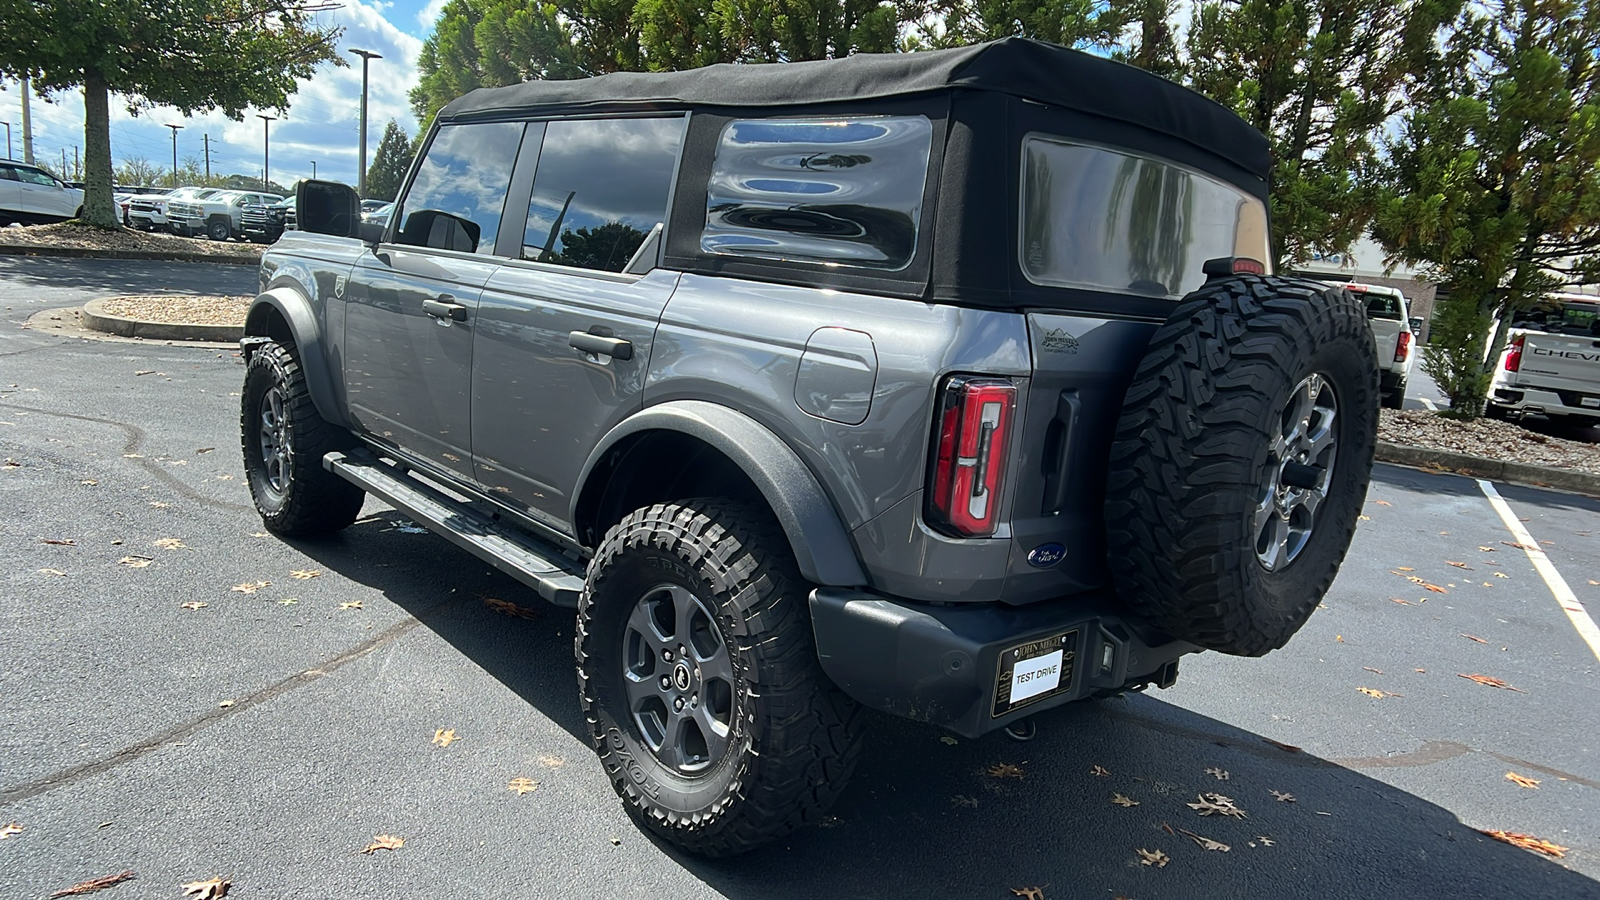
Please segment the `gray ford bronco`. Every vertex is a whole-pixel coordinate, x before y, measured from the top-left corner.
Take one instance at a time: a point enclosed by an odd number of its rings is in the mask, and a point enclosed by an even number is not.
[[[1318,604],[1344,557],[1369,480],[1377,411],[1377,364],[1364,309],[1341,287],[1272,276],[1268,266],[1267,141],[1225,108],[1146,72],[1043,43],[1010,39],[948,51],[541,82],[470,92],[439,114],[388,225],[362,224],[354,191],[325,181],[298,188],[298,226],[265,254],[243,344],[242,446],[250,487],[267,527],[286,537],[333,533],[353,523],[369,493],[576,613],[577,692],[600,762],[636,821],[694,853],[739,853],[819,818],[850,777],[868,707],[977,737],[1074,700],[1173,683],[1181,656],[1204,649],[1253,657],[1285,645]]]

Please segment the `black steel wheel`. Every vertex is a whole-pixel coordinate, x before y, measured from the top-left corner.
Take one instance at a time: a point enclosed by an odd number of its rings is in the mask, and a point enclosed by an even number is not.
[[[580,602],[576,646],[580,700],[601,762],[629,814],[645,828],[692,852],[713,856],[738,854],[818,820],[844,787],[860,746],[859,708],[828,681],[817,662],[808,609],[809,586],[800,577],[784,534],[764,507],[741,503],[694,500],[640,508],[608,531],[590,565],[586,590]]]
[[[364,501],[364,491],[322,469],[322,457],[330,451],[348,449],[352,444],[349,433],[324,421],[315,409],[293,348],[273,342],[259,346],[249,359],[241,403],[241,440],[247,480],[257,509],[269,531],[286,536],[309,536],[339,531],[355,521]]]

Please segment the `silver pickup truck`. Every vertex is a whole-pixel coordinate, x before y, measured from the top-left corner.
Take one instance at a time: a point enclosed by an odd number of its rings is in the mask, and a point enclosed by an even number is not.
[[[1512,323],[1509,339],[1493,378],[1485,415],[1499,419],[1535,412],[1552,419],[1566,418],[1591,424],[1600,422],[1600,298],[1574,295],[1557,295],[1548,306],[1517,314]]]

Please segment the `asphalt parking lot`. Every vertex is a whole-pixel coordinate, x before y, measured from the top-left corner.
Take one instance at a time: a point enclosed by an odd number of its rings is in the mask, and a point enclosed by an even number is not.
[[[222,875],[236,898],[1010,898],[1033,886],[1046,898],[1600,898],[1600,661],[1479,481],[1379,465],[1353,549],[1323,606],[1288,647],[1262,659],[1190,656],[1174,689],[1072,706],[1040,717],[1037,739],[954,741],[922,725],[877,717],[857,774],[828,823],[745,858],[713,862],[685,856],[646,837],[628,821],[586,747],[574,689],[571,616],[378,504],[335,541],[299,544],[264,535],[241,480],[237,431],[241,363],[232,350],[78,340],[20,327],[34,313],[128,291],[250,292],[255,272],[247,267],[0,257],[0,747],[0,823],[23,827],[0,841],[0,898],[41,898],[81,881],[131,870],[136,877],[98,897],[182,897],[181,884]],[[1578,602],[1600,608],[1600,500],[1491,484]],[[1559,861],[1489,839],[1476,829],[1526,833],[1569,849]],[[1227,795],[1248,818],[1201,816],[1187,805],[1204,792]],[[403,848],[361,853],[379,834],[403,838]],[[1165,866],[1142,865],[1139,849],[1166,856]]]

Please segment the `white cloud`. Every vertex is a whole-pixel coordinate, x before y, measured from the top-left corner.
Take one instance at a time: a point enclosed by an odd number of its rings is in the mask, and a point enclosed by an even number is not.
[[[428,0],[426,6],[417,13],[416,20],[421,29],[425,32],[431,32],[435,24],[441,15],[444,7],[449,0]]]

